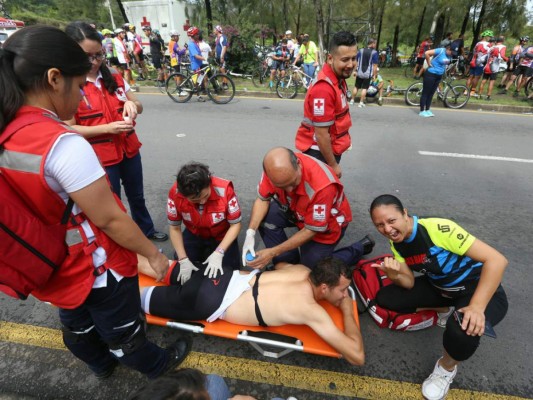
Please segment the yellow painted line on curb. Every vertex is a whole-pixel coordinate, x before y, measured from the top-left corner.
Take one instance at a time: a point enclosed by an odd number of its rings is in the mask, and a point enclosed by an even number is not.
[[[331,395],[357,397],[361,398],[390,400],[405,399],[421,399],[420,384],[375,378],[309,368],[286,365],[235,357],[196,352],[191,352],[181,366],[201,369],[205,373],[214,373],[232,379],[282,386]],[[0,341],[40,347],[51,349],[65,350],[60,330],[9,322],[0,321]],[[447,399],[456,400],[519,400],[524,398],[512,396],[471,391],[459,389],[451,389]]]

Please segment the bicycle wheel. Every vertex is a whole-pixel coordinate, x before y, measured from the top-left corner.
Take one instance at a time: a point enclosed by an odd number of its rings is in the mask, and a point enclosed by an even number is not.
[[[192,96],[194,89],[192,81],[184,75],[180,73],[174,73],[169,76],[165,84],[166,92],[169,97],[175,102],[180,103],[184,103],[190,100]]]
[[[280,78],[276,84],[276,92],[279,98],[283,98],[290,99],[294,98],[297,94],[298,88],[296,81],[292,75],[291,75]]]
[[[405,100],[406,104],[413,106],[419,106],[420,104],[420,98],[422,93],[423,83],[421,82],[415,82],[409,86],[405,93]]]
[[[235,87],[234,83],[230,77],[224,74],[215,74],[208,80],[207,91],[208,96],[214,103],[219,104],[225,104],[231,101],[235,94]]]
[[[470,92],[465,85],[457,85],[453,86],[448,86],[445,92],[443,101],[446,106],[453,109],[459,109],[463,107],[468,103],[470,96]]]
[[[267,83],[267,80],[266,75],[263,69],[261,68],[257,68],[252,74],[252,82],[254,86],[259,88],[261,87],[265,87]]]

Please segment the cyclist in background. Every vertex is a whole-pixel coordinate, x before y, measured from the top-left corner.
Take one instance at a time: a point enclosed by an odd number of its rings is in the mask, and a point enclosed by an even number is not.
[[[193,26],[188,29],[187,34],[190,39],[188,44],[188,48],[190,61],[190,68],[193,73],[197,73],[202,68],[202,64],[207,61],[202,55],[199,42],[200,31],[197,27]],[[203,79],[204,73],[199,73],[196,78],[195,84],[200,84]],[[200,94],[198,91],[197,100],[200,102],[205,102],[206,100]]]
[[[150,45],[150,52],[152,60],[153,65],[157,70],[158,73],[157,82],[158,85],[164,85],[164,76],[162,66],[162,60],[164,56],[165,47],[163,40],[150,26],[146,25],[142,28],[149,41]]]
[[[498,94],[506,94],[509,88],[512,84],[516,75],[515,72],[519,65],[521,55],[525,48],[526,48],[529,41],[529,36],[520,37],[519,43],[513,49],[511,55],[509,59],[508,67],[505,74],[502,79],[501,84],[498,86],[503,89]]]
[[[470,73],[466,86],[470,89],[472,93],[471,95],[475,97],[480,97],[476,92],[477,85],[481,76],[482,76],[484,67],[488,59],[488,55],[491,44],[489,41],[494,34],[492,30],[486,30],[481,34],[482,40],[476,44],[474,48],[473,55],[470,65],[471,66]]]
[[[223,33],[223,28],[219,25],[215,25],[214,32],[216,36],[215,47],[215,56],[216,62],[220,65],[220,69],[221,73],[226,74],[226,67],[228,59],[228,42],[227,37]],[[224,80],[222,87],[224,90],[228,89],[227,82]]]
[[[430,50],[433,44],[434,36],[430,36],[425,39],[419,46],[417,55],[416,64],[413,71],[413,77],[416,79],[420,79],[420,77],[424,71],[424,66],[423,68],[425,56],[426,51]]]
[[[272,57],[273,61],[271,68],[271,72],[269,85],[271,88],[274,86],[273,82],[276,75],[277,70],[279,70],[281,78],[285,76],[286,64],[290,59],[291,55],[289,51],[287,46],[288,40],[285,38],[283,38],[280,45],[275,48],[275,53]]]
[[[506,46],[503,44],[504,38],[499,36],[496,40],[496,44],[490,48],[489,53],[488,60],[483,72],[483,78],[480,87],[479,91],[479,95],[482,95],[485,83],[489,80],[488,90],[486,100],[491,101],[491,96],[495,81],[499,72],[500,64],[501,59],[507,63],[508,59],[505,54],[506,52]]]
[[[296,66],[300,60],[303,60],[303,69],[305,74],[310,77],[305,77],[308,87],[313,76],[314,78],[315,71],[319,65],[318,60],[318,49],[315,43],[309,39],[309,34],[304,34],[300,48],[298,54],[295,59],[293,65]]]

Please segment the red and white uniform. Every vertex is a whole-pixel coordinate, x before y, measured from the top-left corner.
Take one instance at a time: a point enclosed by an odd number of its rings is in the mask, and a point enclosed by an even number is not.
[[[479,41],[474,48],[473,52],[474,56],[472,58],[470,65],[475,68],[477,66],[476,61],[478,57],[482,54],[488,54],[489,50],[490,50],[491,46],[490,42],[484,41]]]
[[[127,100],[125,82],[120,74],[113,72],[113,76],[119,87],[112,95],[101,84],[101,75],[99,74],[96,80],[97,84],[87,81],[83,89],[89,104],[88,106],[83,98],[80,102],[75,116],[76,124],[84,126],[96,126],[122,120],[122,116],[124,104]],[[138,154],[141,144],[134,129],[130,131],[117,134],[105,134],[92,137],[87,139],[92,146],[104,166],[114,165],[122,161],[124,157],[131,158]]]
[[[300,184],[289,194],[282,189],[275,187],[266,174],[263,172],[258,188],[258,196],[263,200],[274,198],[283,206],[287,206],[293,211],[297,221],[296,224],[299,229],[305,228],[317,232],[312,240],[324,244],[333,244],[337,242],[341,235],[342,228],[348,225],[352,218],[351,208],[344,194],[343,185],[329,166],[308,155],[297,153],[296,156],[299,160],[302,175]]]
[[[11,166],[8,161],[2,165],[2,173],[17,190],[20,195],[34,211],[37,216],[47,223],[56,224],[60,221],[66,206],[66,201],[57,192],[62,188],[52,188],[45,175],[50,156],[64,135],[74,135],[71,128],[65,125],[54,115],[40,108],[23,106],[17,113],[12,123],[25,119],[38,122],[23,127],[4,144],[4,151],[17,154],[18,159],[14,159],[15,163],[21,160],[27,160],[27,167],[22,169]],[[100,272],[111,269],[121,276],[131,277],[137,275],[137,261],[134,253],[119,246],[101,230],[88,220],[82,212],[76,214],[79,210],[76,205],[72,211],[76,216],[67,223],[67,241],[69,252],[67,257],[61,266],[52,276],[45,286],[31,293],[37,298],[62,308],[73,309],[82,304],[89,294],[95,281],[94,253],[101,253],[97,256],[106,258]],[[76,237],[80,240],[70,241],[70,237]],[[124,209],[118,198],[117,200],[120,206]],[[87,239],[90,233],[92,239]],[[84,154],[79,155],[83,160]]]
[[[329,127],[329,131],[331,139],[332,148],[334,155],[340,155],[350,147],[351,141],[349,130],[352,125],[349,109],[349,105],[346,97],[347,87],[345,80],[339,80],[332,69],[327,63],[319,73],[317,82],[310,88],[306,96],[304,104],[304,118],[296,134],[295,145],[298,150],[304,152],[310,149],[319,150],[315,134],[315,127]]]
[[[211,193],[201,212],[198,204],[192,203],[178,191],[176,182],[171,188],[168,195],[167,206],[167,214],[169,225],[179,226],[182,222],[189,231],[195,235],[205,239],[214,238],[219,242],[223,239],[231,224],[235,224],[241,221],[241,210],[231,181],[212,176],[210,185]]]

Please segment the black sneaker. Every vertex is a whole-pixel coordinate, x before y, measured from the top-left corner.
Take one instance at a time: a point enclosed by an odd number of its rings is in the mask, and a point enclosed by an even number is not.
[[[110,377],[113,373],[115,369],[118,364],[118,361],[115,360],[108,369],[105,370],[98,373],[94,372],[95,377],[99,380],[104,380]]]
[[[491,99],[492,101],[491,96],[486,96],[486,100],[489,101],[491,101]]]
[[[359,241],[362,245],[363,249],[363,255],[367,255],[367,254],[371,253],[375,245],[375,241],[372,236],[369,234]]]
[[[168,240],[168,236],[166,233],[155,231],[155,232],[148,236],[146,237],[149,239],[155,241],[162,242]]]
[[[169,358],[165,367],[162,371],[160,375],[173,371],[177,367],[182,363],[189,353],[191,349],[192,345],[192,338],[188,335],[183,335],[178,339],[170,346],[166,349],[169,354]]]

